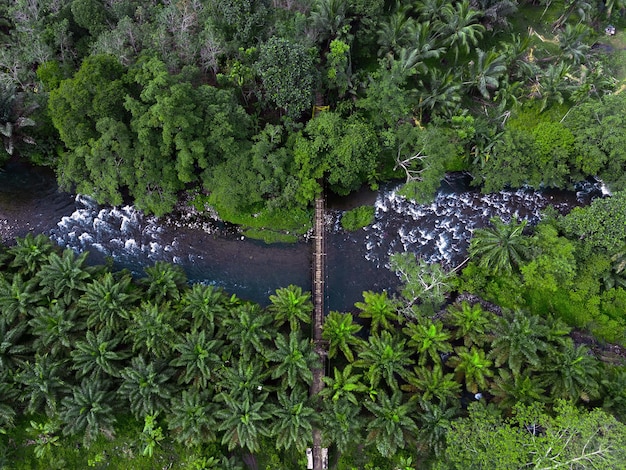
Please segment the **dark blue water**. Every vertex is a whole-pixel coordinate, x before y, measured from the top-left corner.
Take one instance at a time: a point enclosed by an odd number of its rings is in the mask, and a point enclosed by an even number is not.
[[[103,208],[84,196],[75,197],[59,191],[50,172],[13,164],[0,173],[0,235],[6,240],[31,232],[48,234],[60,244],[78,251],[89,251],[95,263],[110,257],[117,268],[126,268],[139,275],[158,259],[183,266],[191,281],[217,285],[238,296],[266,304],[268,296],[280,287],[295,283],[310,291],[312,245],[308,242],[270,245],[243,237],[234,228],[212,218],[198,218],[192,209],[186,208],[175,218],[148,217],[131,206]],[[600,185],[592,182],[579,187],[576,192],[517,190],[485,195],[469,188],[465,174],[448,175],[432,204],[418,205],[396,194],[396,185],[388,185],[376,193],[363,191],[351,198],[331,201],[327,223],[327,308],[331,310],[350,311],[364,290],[396,290],[399,281],[388,269],[389,254],[400,251],[413,252],[430,262],[438,262],[452,268],[465,258],[469,238],[474,229],[486,225],[491,217],[524,218],[536,223],[543,208],[552,205],[564,213],[575,205],[587,204],[593,197],[600,195]],[[363,203],[374,203],[376,208],[375,223],[354,233],[345,233],[339,227],[343,209]]]

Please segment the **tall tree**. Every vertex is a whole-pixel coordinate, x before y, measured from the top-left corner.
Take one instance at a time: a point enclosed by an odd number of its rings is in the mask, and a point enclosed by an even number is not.
[[[491,270],[494,274],[511,272],[514,268],[518,267],[524,258],[525,248],[525,240],[523,234],[527,221],[518,222],[512,219],[508,224],[497,218],[491,218],[491,227],[475,230],[470,245],[470,256],[474,258],[479,258],[479,265],[486,267]]]
[[[313,422],[317,412],[310,404],[307,394],[306,389],[298,387],[293,389],[288,393],[282,390],[278,391],[278,404],[274,406],[272,410],[273,418],[273,423],[270,430],[270,435],[276,439],[276,445],[278,449],[295,450],[301,453],[312,444],[312,438]]]
[[[360,348],[363,344],[363,340],[355,336],[363,327],[353,322],[352,314],[332,311],[326,317],[323,325],[322,338],[329,342],[328,357],[331,359],[335,357],[340,350],[349,362],[354,362],[354,355],[353,348]]]
[[[313,311],[313,305],[310,299],[311,296],[309,292],[304,293],[301,287],[293,285],[287,287],[277,289],[275,294],[270,295],[269,299],[271,303],[268,310],[274,314],[276,327],[280,327],[285,321],[289,322],[291,331],[300,331],[300,322],[307,324],[311,323],[311,315]]]
[[[388,298],[387,292],[376,293],[371,291],[363,291],[363,302],[356,302],[354,306],[361,311],[357,314],[361,318],[370,319],[370,334],[377,334],[379,329],[390,330],[392,327],[392,323],[398,320],[397,310],[398,305],[395,300]]]
[[[354,364],[364,370],[364,374],[369,382],[371,389],[378,390],[381,380],[384,380],[387,386],[394,391],[399,389],[398,378],[406,378],[408,367],[414,363],[411,358],[411,352],[406,347],[406,341],[398,336],[384,330],[380,335],[372,335],[368,338],[368,342],[359,354],[359,358]]]
[[[310,385],[313,381],[313,375],[311,371],[313,368],[319,366],[319,357],[313,349],[309,339],[301,337],[298,331],[290,331],[288,338],[284,335],[280,334],[274,339],[275,349],[268,352],[266,357],[269,361],[278,363],[272,369],[271,377],[275,379],[281,378],[284,390],[288,387],[293,389],[299,384],[303,383]]]

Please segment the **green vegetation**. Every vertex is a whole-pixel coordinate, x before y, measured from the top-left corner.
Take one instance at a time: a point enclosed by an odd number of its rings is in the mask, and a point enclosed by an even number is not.
[[[374,220],[375,208],[372,206],[360,206],[344,213],[341,218],[341,225],[344,230],[350,231],[354,231],[372,224]]]
[[[621,193],[558,219],[548,217],[532,229],[516,222],[493,221],[493,227],[477,230],[471,244],[469,264],[459,273],[446,272],[407,253],[393,255],[391,265],[403,281],[397,294],[366,291],[352,312],[330,312],[323,325],[322,338],[327,341],[329,374],[318,397],[307,394],[320,360],[308,335],[313,307],[309,293],[294,285],[276,290],[265,309],[211,286],[188,284],[181,268],[161,262],[146,268],[143,278],[133,280],[127,272],[113,272],[106,266],[86,266],[85,256],[57,248],[42,235],[27,237],[0,251],[0,416],[2,469],[113,467],[151,468],[167,464],[174,468],[244,468],[244,461],[256,460],[260,468],[295,468],[303,465],[304,450],[312,444],[312,427],[321,428],[324,444],[330,447],[332,468],[477,468],[518,468],[539,457],[557,466],[582,461],[587,465],[621,467],[626,434],[625,357],[594,342],[580,343],[585,334],[572,326],[593,331],[598,338],[626,344],[624,254],[626,226],[620,232],[608,226],[594,238],[579,236]],[[468,300],[453,302],[460,295]]]

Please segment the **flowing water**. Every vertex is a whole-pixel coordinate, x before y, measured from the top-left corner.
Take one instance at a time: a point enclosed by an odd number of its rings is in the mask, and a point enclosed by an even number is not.
[[[58,191],[52,175],[47,171],[11,164],[0,175],[0,234],[6,241],[29,232],[48,234],[61,245],[80,251],[88,250],[94,263],[111,256],[117,268],[126,268],[139,275],[145,267],[159,260],[175,263],[184,267],[190,280],[221,286],[229,292],[266,304],[268,295],[280,287],[295,283],[309,291],[311,287],[311,243],[269,245],[243,237],[235,228],[216,219],[204,219],[189,211],[167,218],[148,217],[131,206],[115,207],[100,206],[87,197],[70,195]],[[465,259],[469,239],[473,230],[486,225],[491,217],[522,218],[537,222],[543,209],[551,205],[563,213],[602,194],[600,183],[580,184],[577,191],[542,191],[522,190],[485,194],[469,189],[467,175],[454,174],[447,176],[434,202],[424,205],[415,204],[398,195],[394,185],[388,185],[376,193],[361,192],[358,196],[329,203],[327,251],[327,309],[350,310],[365,290],[396,289],[398,280],[388,269],[389,254],[401,251],[413,252],[430,262],[439,262],[451,268]],[[358,232],[346,233],[340,229],[340,219],[344,208],[365,202],[374,203],[376,208],[375,223]]]

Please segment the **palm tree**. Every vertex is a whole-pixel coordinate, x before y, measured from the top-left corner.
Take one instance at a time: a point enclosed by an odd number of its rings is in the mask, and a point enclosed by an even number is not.
[[[438,69],[430,69],[428,75],[420,80],[419,84],[420,91],[418,91],[419,107],[423,110],[432,113],[430,114],[440,113],[447,116],[454,115],[457,111],[461,102],[462,96],[462,85],[459,78],[454,71],[449,70],[444,72]]]
[[[221,369],[219,379],[215,389],[221,393],[215,398],[219,401],[226,401],[229,399],[239,401],[248,400],[252,402],[257,401],[260,395],[264,394],[264,389],[266,388],[265,381],[270,376],[270,371],[265,368],[262,360],[252,360],[250,361],[240,360],[228,367]]]
[[[370,330],[370,334],[377,334],[380,327],[389,331],[392,327],[392,323],[398,320],[397,308],[398,310],[398,302],[392,299],[389,299],[386,291],[379,293],[375,293],[371,291],[365,291],[362,293],[364,301],[355,303],[355,305],[360,311],[357,316],[362,319],[371,319]]]
[[[494,397],[493,401],[502,409],[509,411],[517,404],[522,404],[529,405],[546,401],[545,389],[543,382],[537,377],[526,371],[515,376],[505,369],[499,369],[498,374],[489,390]]]
[[[380,47],[378,51],[379,58],[387,54],[396,55],[402,48],[407,46],[409,42],[414,21],[411,17],[408,16],[404,10],[399,10],[391,15],[386,21],[384,21],[377,32],[378,38],[377,42]]]
[[[329,399],[334,402],[341,400],[347,400],[355,405],[359,405],[361,400],[357,397],[356,393],[366,393],[369,389],[360,380],[363,374],[352,374],[352,364],[347,364],[342,371],[334,367],[334,377],[324,376],[323,380],[326,385],[319,393],[319,396]]]
[[[209,381],[213,379],[217,369],[223,365],[223,361],[219,354],[224,345],[223,341],[214,339],[207,335],[206,330],[196,331],[187,334],[174,346],[174,350],[180,354],[170,362],[171,366],[185,368],[181,372],[178,379],[179,384],[191,385],[194,389],[204,389],[208,387]]]
[[[146,296],[158,303],[168,300],[179,300],[181,290],[186,286],[187,278],[181,267],[157,260],[154,266],[145,268],[146,276],[139,281],[146,287]]]
[[[35,126],[35,122],[27,116],[33,112],[39,105],[35,105],[27,108],[24,107],[23,98],[26,93],[16,93],[14,84],[0,83],[0,134],[4,143],[4,149],[9,156],[14,154],[16,144],[21,141],[30,144],[36,143],[30,136],[24,134],[23,128]]]
[[[208,331],[209,335],[213,334],[217,316],[218,320],[226,311],[226,307],[228,299],[221,288],[211,285],[204,285],[196,282],[190,289],[185,291],[181,300],[181,305],[183,305],[183,312],[192,320],[192,329],[198,331],[203,330]]]
[[[320,425],[325,445],[335,444],[339,452],[346,452],[362,442],[362,434],[365,427],[364,423],[365,419],[362,413],[360,404],[355,404],[343,399],[337,401],[327,400],[322,403],[322,411],[319,418]]]
[[[455,376],[456,380],[460,382],[464,380],[467,391],[476,394],[480,389],[484,390],[487,389],[487,379],[493,376],[493,372],[490,368],[493,363],[486,356],[485,352],[473,346],[469,350],[465,347],[460,347],[456,349],[456,355],[451,357],[448,361],[448,365],[454,368]]]
[[[571,66],[562,61],[555,64],[550,64],[539,73],[537,86],[538,96],[541,100],[541,106],[540,111],[544,111],[548,106],[554,102],[560,105],[564,103],[567,94],[574,90],[575,87],[569,82]]]
[[[416,11],[418,14],[421,21],[433,21],[438,20],[437,23],[441,22],[442,18],[441,16],[443,12],[445,6],[450,4],[450,0],[423,0],[416,3],[415,6]]]
[[[440,404],[459,397],[461,387],[460,383],[454,380],[454,374],[450,373],[444,373],[441,364],[437,363],[432,368],[422,367],[415,367],[412,372],[409,372],[406,377],[407,383],[401,387],[403,390],[414,393],[410,400],[421,402],[431,402],[436,398]]]
[[[313,428],[312,423],[317,412],[314,408],[310,406],[306,390],[303,388],[299,387],[294,389],[288,394],[283,390],[279,390],[278,395],[278,405],[272,406],[273,422],[270,429],[270,435],[276,439],[276,449],[295,450],[302,454],[307,447],[311,445]]]
[[[246,449],[251,453],[256,453],[260,451],[260,437],[270,434],[268,425],[271,419],[271,415],[265,408],[268,393],[264,393],[253,402],[248,396],[242,400],[238,400],[230,399],[226,400],[226,407],[217,411],[215,415],[219,422],[218,430],[224,432],[221,443],[228,446],[229,452],[238,447],[242,449]]]
[[[489,355],[494,361],[497,368],[506,363],[514,376],[519,375],[523,366],[538,368],[543,362],[540,357],[540,353],[545,352],[550,348],[545,339],[549,333],[549,328],[539,317],[517,309],[514,313],[504,312],[501,317],[496,317],[493,335],[492,348]]]
[[[40,354],[47,353],[56,358],[67,357],[73,348],[78,335],[84,331],[85,327],[84,321],[79,317],[78,311],[74,308],[70,308],[54,299],[48,307],[37,307],[34,312],[33,317],[28,322],[31,334],[35,337],[33,341],[33,349]]]
[[[92,380],[96,380],[113,377],[120,378],[121,362],[129,357],[129,352],[119,347],[122,337],[121,335],[115,335],[108,330],[101,330],[96,333],[89,329],[85,334],[85,339],[76,341],[70,354],[73,362],[72,368],[77,371],[77,377]]]
[[[123,326],[129,318],[129,311],[139,298],[132,285],[132,277],[127,273],[122,273],[117,280],[112,273],[106,272],[102,277],[95,279],[85,287],[85,291],[78,301],[78,305],[89,314],[87,321],[87,326],[99,330],[105,328],[113,332],[124,330]]]
[[[576,347],[570,339],[566,346],[552,351],[544,363],[546,367],[540,377],[550,386],[550,397],[572,400],[581,399],[586,402],[599,396],[599,362],[594,356],[590,355],[588,349],[583,345]]]
[[[155,304],[149,301],[143,301],[140,306],[131,312],[131,317],[126,330],[127,337],[131,340],[133,351],[142,354],[148,354],[157,358],[166,359],[171,358],[176,338],[176,334],[181,321],[173,310],[168,302],[161,304]]]
[[[269,341],[275,334],[275,330],[272,317],[264,313],[258,304],[247,303],[230,310],[230,315],[224,319],[222,325],[225,331],[226,338],[239,348],[239,354],[244,360],[248,361],[255,355],[259,355],[263,357],[268,349]]]
[[[6,253],[12,258],[9,266],[16,269],[21,273],[29,276],[35,274],[48,260],[48,256],[53,252],[54,246],[49,238],[42,234],[34,236],[29,232],[25,237],[16,239],[16,245],[9,248]]]
[[[443,324],[439,321],[434,321],[428,317],[418,322],[409,322],[402,331],[409,337],[408,346],[416,349],[419,356],[418,363],[420,366],[424,366],[429,358],[436,364],[441,363],[441,355],[452,352],[453,348],[450,342],[451,337],[451,333],[443,330]]]
[[[586,62],[591,47],[589,43],[592,30],[586,25],[582,23],[574,25],[566,24],[564,29],[559,32],[558,39],[562,57],[571,63],[578,64],[582,62]]]
[[[18,409],[14,400],[17,390],[13,382],[9,377],[9,371],[0,367],[0,396],[2,396],[2,402],[0,402],[0,433],[4,434],[8,429],[13,427],[15,418],[17,414],[16,409]],[[4,464],[4,463],[0,457],[0,464]],[[2,449],[1,444],[0,449]]]
[[[276,349],[269,351],[266,357],[269,361],[278,363],[272,369],[271,377],[274,379],[281,378],[283,388],[288,387],[295,388],[297,384],[305,383],[309,386],[313,380],[311,369],[320,367],[318,354],[312,349],[310,341],[307,338],[301,339],[299,332],[293,329],[289,334],[288,340],[284,335],[280,334],[274,340]]]
[[[289,287],[277,289],[275,295],[270,295],[269,299],[271,303],[267,310],[273,313],[276,327],[282,326],[286,321],[289,322],[291,331],[300,331],[300,321],[307,324],[311,323],[311,315],[313,311],[313,305],[311,301],[311,296],[309,292],[303,293],[301,287],[293,285],[287,286]]]
[[[183,390],[180,396],[174,397],[167,415],[168,428],[172,431],[174,439],[178,442],[188,447],[196,447],[208,442],[216,441],[216,434],[217,422],[215,416],[217,409],[215,402],[211,400],[208,391],[204,390],[200,391],[192,389],[190,390]]]
[[[67,391],[67,387],[64,380],[64,374],[66,365],[65,361],[54,360],[49,354],[42,355],[36,354],[33,362],[27,361],[19,368],[15,376],[15,381],[21,388],[21,392],[20,397],[21,401],[27,402],[26,411],[31,414],[39,412],[45,407],[45,410],[49,416],[55,416],[58,405],[62,397]]]
[[[418,442],[425,444],[431,453],[438,457],[442,454],[446,447],[445,441],[448,430],[451,428],[453,420],[458,415],[458,408],[453,406],[446,406],[446,403],[436,404],[426,401],[420,402],[421,412],[418,419],[420,425],[420,429],[417,435]]]
[[[490,312],[483,310],[480,304],[470,305],[466,300],[460,304],[456,303],[449,307],[445,319],[445,323],[455,328],[454,339],[463,339],[465,347],[469,347],[475,345],[481,347],[487,339],[486,334],[491,324],[493,316]]]
[[[355,336],[362,328],[360,325],[353,323],[353,319],[352,314],[332,311],[326,316],[323,327],[322,338],[329,342],[328,349],[328,356],[330,360],[337,355],[338,351],[341,351],[349,362],[354,362],[353,347],[358,349],[364,344],[363,340]]]
[[[477,55],[476,59],[470,62],[469,73],[470,80],[464,83],[477,90],[486,99],[490,99],[490,92],[497,89],[500,84],[500,79],[507,71],[505,56],[501,53],[493,48],[486,52],[477,47]]]
[[[413,417],[415,409],[411,402],[403,403],[402,394],[398,389],[390,396],[382,389],[378,394],[375,401],[365,401],[365,407],[374,415],[367,427],[368,433],[365,444],[370,445],[375,444],[378,451],[384,458],[395,454],[399,448],[403,449],[408,444],[413,441],[418,433],[418,427]]]
[[[345,0],[314,0],[309,18],[311,24],[317,33],[318,39],[322,43],[325,39],[329,44],[331,40],[340,36],[344,29],[349,23],[348,12],[350,4]]]
[[[22,365],[29,355],[30,349],[23,337],[26,331],[27,323],[19,323],[12,327],[0,320],[0,373],[8,373],[12,374],[20,365]]]
[[[16,321],[18,318],[22,319],[33,313],[35,307],[43,298],[36,281],[32,280],[24,281],[21,274],[17,272],[10,281],[0,275],[0,310],[3,314],[0,318],[0,322],[9,325]]]
[[[405,348],[406,341],[384,330],[379,336],[375,335],[370,336],[368,342],[359,355],[359,359],[355,363],[356,366],[365,370],[365,376],[368,380],[372,389],[377,389],[382,379],[384,379],[387,385],[393,390],[398,390],[398,378],[405,378],[407,374],[407,367],[413,364],[413,360],[410,357],[412,353]]]
[[[526,250],[526,244],[523,232],[528,220],[524,220],[519,223],[512,219],[507,225],[500,218],[493,218],[490,221],[493,227],[478,229],[475,230],[470,244],[469,252],[471,258],[479,258],[479,266],[486,267],[495,275],[501,272],[509,273],[521,263],[525,256]]]
[[[462,2],[448,3],[442,7],[441,14],[441,35],[444,39],[444,44],[452,50],[454,50],[455,56],[455,64],[458,60],[459,52],[462,51],[468,55],[470,51],[470,46],[475,46],[482,37],[486,28],[478,22],[481,15],[479,11],[472,8],[468,0],[463,0]]]
[[[142,420],[145,416],[152,415],[168,409],[174,388],[169,381],[174,374],[174,370],[166,366],[163,361],[155,362],[147,362],[142,355],[132,357],[130,366],[124,368],[121,372],[122,383],[117,392],[120,398],[128,400],[131,412],[137,419]]]
[[[88,255],[87,251],[77,256],[71,249],[65,249],[61,256],[53,252],[48,257],[48,263],[43,265],[37,275],[42,291],[42,295],[50,295],[57,299],[62,299],[67,306],[73,303],[85,290],[89,280],[91,279],[91,269],[84,266]]]
[[[65,397],[62,401],[62,408],[60,412],[60,418],[64,424],[63,433],[67,435],[82,435],[84,444],[87,448],[101,433],[111,437],[114,433],[114,426],[116,419],[112,408],[113,395],[100,380],[83,379],[81,385],[73,388],[71,396]]]

